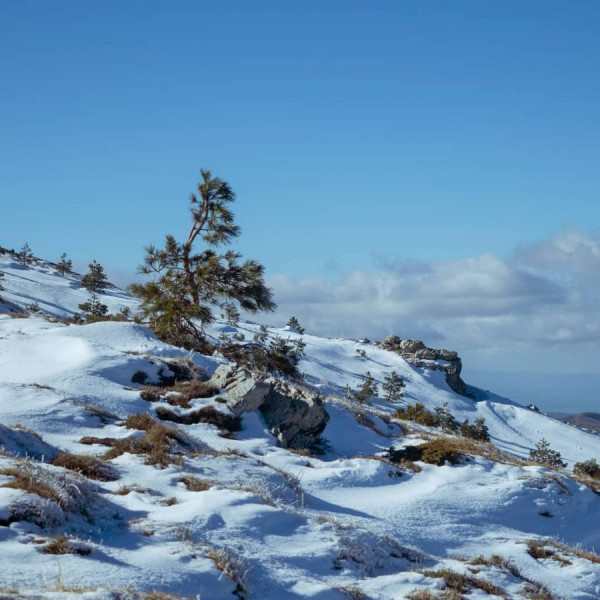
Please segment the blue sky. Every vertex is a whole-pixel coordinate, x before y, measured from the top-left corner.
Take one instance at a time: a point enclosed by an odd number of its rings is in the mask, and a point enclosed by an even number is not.
[[[403,272],[413,271],[409,289],[428,272],[437,272],[449,263],[459,272],[483,255],[492,255],[516,277],[492,264],[513,295],[549,306],[561,303],[555,288],[571,273],[543,273],[545,284],[521,277],[522,271],[541,276],[530,250],[577,233],[581,249],[595,243],[600,214],[600,189],[598,109],[600,102],[600,4],[596,2],[517,1],[425,2],[248,2],[3,0],[0,4],[0,245],[18,248],[26,239],[37,255],[56,259],[64,250],[81,265],[96,257],[123,280],[137,268],[147,243],[159,243],[167,232],[183,237],[190,223],[186,205],[202,165],[229,181],[239,196],[234,211],[243,230],[238,249],[264,263],[270,275],[292,277],[299,293],[324,281],[342,285],[355,273]],[[421,314],[418,327],[404,308],[364,325],[374,335],[398,328],[469,352],[464,323],[436,328]],[[567,352],[558,331],[549,360],[555,363]],[[348,322],[334,322],[327,330],[355,330]],[[497,310],[498,319],[515,310],[512,303]],[[517,343],[549,345],[539,337]],[[285,308],[303,310],[284,297]],[[310,320],[311,301],[303,307]]]

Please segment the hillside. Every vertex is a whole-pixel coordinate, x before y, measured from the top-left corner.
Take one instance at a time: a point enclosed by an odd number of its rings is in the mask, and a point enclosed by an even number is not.
[[[582,429],[586,429],[591,431],[600,432],[600,414],[596,413],[585,412],[572,415],[567,415],[560,418],[561,421]]]
[[[160,342],[144,325],[120,321],[71,326],[39,314],[25,318],[13,313],[34,303],[52,317],[71,316],[90,295],[78,285],[78,276],[60,276],[49,262],[20,266],[11,255],[2,255],[0,269],[5,273],[0,308],[0,497],[0,598],[167,599],[152,592],[214,600],[236,597],[251,600],[449,598],[600,598],[600,559],[592,551],[600,546],[600,530],[592,526],[600,509],[600,496],[569,473],[575,463],[600,455],[600,437],[481,390],[468,388],[473,398],[457,394],[448,386],[443,368],[447,361],[436,359],[423,368],[374,343],[300,335],[287,328],[267,328],[268,335],[303,339],[307,347],[298,369],[305,375],[303,384],[270,380],[271,392],[295,385],[297,397],[323,398],[329,416],[316,449],[284,448],[265,408],[237,412],[232,378],[220,386],[218,377],[229,363],[219,352],[204,357]],[[441,436],[441,430],[394,419],[397,408],[418,402],[432,410],[445,404],[459,422],[484,417],[493,446],[452,438],[462,449],[457,462],[438,465],[416,459],[395,464],[386,457],[386,449],[418,445]],[[380,385],[392,370],[405,379],[404,397],[392,404],[379,397],[363,405],[345,396],[346,385],[356,390],[368,370]],[[569,466],[560,472],[521,461],[542,437],[547,439]],[[260,327],[244,322],[234,327],[218,321],[209,332],[216,340],[223,333],[251,339]],[[114,312],[137,303],[124,292],[113,288],[98,297]],[[73,471],[74,460],[56,459],[62,453],[91,456],[85,476]],[[180,372],[210,382],[176,385],[166,380]],[[148,394],[140,395],[147,381],[157,385]],[[181,395],[192,384],[204,393]],[[193,418],[211,414],[209,423]]]

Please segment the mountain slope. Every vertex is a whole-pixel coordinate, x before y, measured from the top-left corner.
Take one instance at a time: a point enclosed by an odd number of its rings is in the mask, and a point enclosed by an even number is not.
[[[405,598],[421,587],[439,595],[453,580],[442,568],[464,574],[460,597],[483,598],[500,591],[506,598],[544,597],[544,585],[557,598],[600,598],[600,559],[580,551],[600,547],[600,531],[592,526],[600,508],[600,495],[564,475],[544,468],[476,455],[442,466],[417,462],[415,470],[383,459],[387,447],[413,445],[439,434],[438,430],[412,425],[406,434],[392,416],[399,404],[421,402],[432,409],[445,403],[458,420],[485,417],[495,446],[521,458],[544,436],[569,464],[600,455],[600,438],[490,394],[476,401],[455,394],[447,385],[442,372],[416,368],[396,354],[370,344],[305,335],[306,353],[299,366],[308,385],[326,397],[330,420],[323,434],[325,454],[313,456],[280,448],[259,412],[243,413],[241,431],[225,436],[214,424],[173,425],[168,465],[152,464],[151,455],[126,451],[104,462],[111,475],[106,482],[90,479],[50,463],[60,451],[100,458],[118,442],[131,444],[144,437],[144,431],[127,428],[126,417],[142,413],[157,418],[157,408],[172,408],[166,401],[150,402],[139,397],[142,386],[131,381],[140,370],[155,382],[175,360],[211,375],[225,360],[221,355],[202,356],[161,343],[144,326],[124,321],[70,327],[38,317],[15,318],[0,314],[0,444],[6,449],[0,456],[0,550],[3,564],[0,585],[12,597],[68,598],[70,589],[85,588],[88,599],[140,597],[152,590],[200,598],[315,599],[370,598],[381,600]],[[77,278],[61,278],[45,263],[22,268],[0,255],[0,269],[7,273],[0,296],[21,307],[34,301],[58,315],[72,313],[85,292],[77,288]],[[364,406],[343,397],[346,384],[355,389],[368,369],[379,383],[393,369],[407,380],[403,399],[394,405],[378,399]],[[209,406],[224,415],[231,414],[219,399],[228,393],[221,389],[218,395],[192,400],[192,409]],[[217,322],[209,333],[238,332],[250,339],[259,326],[242,322],[236,329]],[[117,289],[99,297],[114,308],[135,305],[135,301]],[[62,554],[46,554],[50,541],[67,535]],[[291,330],[268,328],[269,336],[300,337]],[[366,351],[366,358],[358,357],[357,347]],[[542,550],[530,540],[542,539]],[[86,439],[114,442],[82,443]]]

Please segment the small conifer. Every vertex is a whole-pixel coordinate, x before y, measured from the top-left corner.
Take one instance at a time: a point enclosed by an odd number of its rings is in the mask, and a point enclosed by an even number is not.
[[[83,276],[81,280],[81,285],[86,288],[91,292],[103,292],[108,285],[108,280],[104,272],[104,268],[95,259],[93,262],[89,264],[89,272]]]
[[[33,261],[33,254],[30,247],[28,243],[24,243],[20,251],[17,255],[18,260],[20,264],[25,265],[30,265]]]
[[[228,325],[235,327],[237,327],[240,317],[240,313],[234,304],[229,303],[225,305],[225,319]]]
[[[563,461],[559,452],[551,448],[549,443],[544,437],[536,444],[535,448],[530,450],[529,459],[533,462],[552,468],[562,468],[566,467],[566,463]]]
[[[444,404],[440,407],[435,408],[434,410],[439,420],[439,426],[444,432],[449,433],[454,433],[458,431],[460,426],[454,417],[448,409],[448,403],[444,401]]]
[[[259,331],[254,335],[253,339],[255,343],[260,344],[264,344],[268,338],[268,334],[266,326],[262,325],[259,326]]]
[[[86,318],[86,320],[90,321],[103,319],[107,315],[108,311],[107,305],[101,303],[96,295],[92,294],[90,298],[87,302],[79,304],[78,307],[84,314]]]
[[[367,371],[364,377],[363,382],[361,386],[354,395],[356,399],[360,402],[365,402],[371,397],[376,397],[378,394],[378,387],[374,379],[369,371]]]
[[[384,377],[384,382],[382,385],[382,389],[385,394],[385,398],[390,402],[397,401],[402,395],[402,389],[405,385],[403,378],[394,371],[392,371],[391,374]]]
[[[295,316],[292,316],[289,320],[287,324],[288,327],[293,330],[297,333],[302,334],[306,331],[302,328],[298,320]]]
[[[66,253],[62,253],[59,263],[57,263],[56,268],[59,273],[63,275],[70,274],[72,271],[72,260],[68,259]]]

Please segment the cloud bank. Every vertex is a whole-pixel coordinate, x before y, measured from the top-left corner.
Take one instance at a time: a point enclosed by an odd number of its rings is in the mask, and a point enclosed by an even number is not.
[[[512,352],[521,359],[529,354],[539,362],[553,349],[555,353],[583,353],[600,344],[600,235],[566,227],[558,233],[538,243],[520,246],[505,260],[486,254],[465,259],[430,263],[381,263],[375,271],[351,271],[334,283],[322,277],[311,277],[299,280],[286,275],[273,275],[269,279],[279,306],[276,319],[286,319],[294,313],[311,333],[333,336],[381,338],[391,333],[424,339],[428,344],[466,350],[472,355],[477,352],[504,354]]]

